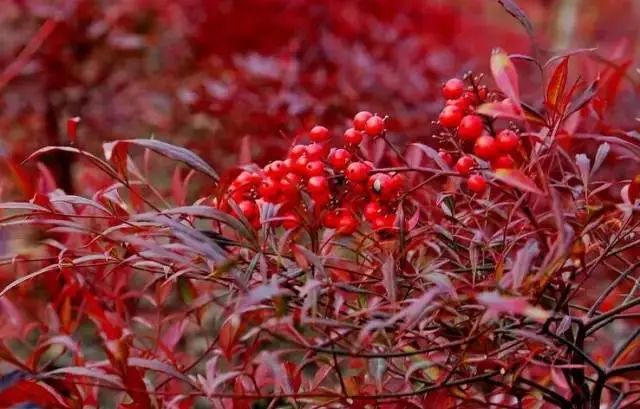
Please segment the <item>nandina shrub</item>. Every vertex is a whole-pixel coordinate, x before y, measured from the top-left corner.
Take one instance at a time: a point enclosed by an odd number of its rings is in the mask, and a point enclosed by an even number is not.
[[[540,105],[522,100],[513,59],[496,49],[490,63],[493,82],[472,73],[446,82],[433,146],[417,143],[401,148],[390,142],[386,115],[362,111],[355,115],[350,128],[339,134],[319,124],[292,142],[287,155],[262,167],[250,164],[221,175],[191,151],[154,139],[121,140],[104,144],[104,159],[77,147],[47,147],[32,154],[30,161],[57,149],[74,154],[111,181],[87,196],[67,195],[45,177],[32,201],[3,203],[2,229],[41,232],[41,246],[3,260],[6,284],[2,293],[1,358],[16,369],[0,391],[0,402],[9,405],[30,401],[44,407],[94,407],[102,405],[136,408],[207,406],[237,408],[262,407],[483,407],[566,408],[633,407],[638,396],[638,317],[636,229],[640,180],[624,169],[619,177],[609,170],[619,162],[637,160],[640,150],[634,132],[602,133],[598,94],[612,83],[574,80],[568,64],[581,56],[554,58],[542,64],[545,84]],[[165,165],[153,152],[177,162],[169,186],[159,184]]]

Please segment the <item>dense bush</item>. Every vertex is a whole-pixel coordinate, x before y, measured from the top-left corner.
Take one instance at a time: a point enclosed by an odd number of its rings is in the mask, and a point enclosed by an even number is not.
[[[49,8],[15,2],[7,20],[33,14],[45,19],[41,31],[43,52],[30,56],[37,70],[20,79],[15,68],[0,75],[4,105],[12,108],[0,124],[18,142],[48,121],[56,137],[22,161],[30,143],[14,144],[6,162],[28,201],[1,202],[0,233],[14,240],[0,260],[0,403],[4,408],[29,402],[40,407],[192,408],[365,407],[398,408],[632,408],[638,405],[640,295],[637,283],[640,182],[637,85],[624,44],[611,57],[589,47],[552,54],[540,33],[526,55],[527,36],[514,36],[510,55],[496,47],[486,64],[465,62],[467,50],[445,44],[458,23],[469,38],[482,26],[471,15],[486,5],[468,1],[468,10],[403,1],[320,3],[253,0],[220,6],[217,2],[116,2],[108,6],[80,0],[62,18]],[[71,119],[75,97],[102,93],[123,85],[141,98],[131,105],[143,110],[159,97],[172,114],[147,116],[117,107],[122,116],[93,112],[91,100],[84,100],[81,120]],[[100,83],[86,82],[71,72],[91,70],[96,58],[129,62],[136,69],[109,71]],[[58,96],[41,111],[15,102],[24,90]],[[130,139],[129,133],[154,129],[190,134],[176,142],[164,138]],[[172,67],[154,72],[150,50],[167,50]],[[531,33],[531,23],[514,1],[499,2]],[[182,22],[182,38],[167,38],[160,22]],[[269,35],[268,15],[278,12],[287,24]],[[66,70],[56,70],[70,56],[62,51],[71,43],[78,49]],[[166,48],[132,47],[152,40],[162,41]],[[97,30],[106,16],[113,25],[106,31]],[[206,121],[204,134],[191,121]]]

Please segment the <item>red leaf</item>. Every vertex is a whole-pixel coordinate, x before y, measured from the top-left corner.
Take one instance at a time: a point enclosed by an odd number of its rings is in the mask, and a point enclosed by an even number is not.
[[[562,100],[562,96],[566,86],[568,71],[568,64],[569,58],[565,57],[555,69],[547,87],[546,98],[546,103],[549,108],[557,112],[563,109],[565,101]]]
[[[543,193],[529,177],[525,175],[522,171],[515,169],[497,169],[493,174],[496,179],[506,184],[523,191],[542,195]]]
[[[1,391],[0,392],[0,402],[6,407],[11,407],[18,404],[25,403],[32,403],[42,407],[53,408],[66,408],[70,407],[64,401],[51,387],[28,380],[21,380]]]
[[[508,55],[502,49],[494,49],[490,61],[491,72],[498,87],[512,102],[517,112],[521,112],[519,92],[518,77],[516,70]]]
[[[132,139],[128,140],[123,140],[106,143],[103,145],[106,157],[108,161],[112,156],[114,151],[121,145],[133,144],[153,151],[168,158],[187,164],[188,166],[201,172],[209,176],[216,181],[219,179],[218,174],[201,158],[187,149],[154,139]]]

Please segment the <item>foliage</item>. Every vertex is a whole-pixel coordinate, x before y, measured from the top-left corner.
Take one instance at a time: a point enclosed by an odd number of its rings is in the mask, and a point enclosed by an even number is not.
[[[634,93],[635,82],[625,81],[628,64],[595,64],[589,48],[555,55],[535,46],[533,57],[494,49],[486,65],[489,78],[478,70],[446,81],[434,106],[379,106],[393,87],[376,80],[366,96],[374,112],[360,111],[343,127],[345,112],[356,113],[357,98],[339,97],[340,114],[332,114],[328,102],[345,89],[343,66],[319,89],[331,91],[317,113],[283,111],[267,120],[291,125],[264,166],[252,163],[247,140],[232,167],[161,138],[112,140],[102,143],[102,154],[76,137],[85,120],[69,119],[67,133],[74,143],[39,148],[21,164],[9,162],[16,174],[29,165],[38,170],[38,179],[25,189],[31,200],[0,202],[2,233],[38,235],[30,244],[1,259],[0,360],[14,371],[0,378],[0,402],[7,407],[26,402],[53,408],[108,407],[133,408],[380,407],[632,408],[638,399],[640,297],[637,283],[640,176],[631,177],[638,167],[615,166],[639,161],[638,130],[623,130],[619,112],[629,107],[617,104],[620,91]],[[231,54],[256,32],[229,28],[202,4],[204,26],[219,24],[228,41],[211,43],[189,31],[203,56]],[[74,192],[65,191],[54,171],[40,161],[52,155],[73,159],[86,181]],[[277,105],[267,94],[280,86],[235,87],[234,98],[257,93]],[[512,0],[499,2],[530,32],[533,25]],[[286,11],[293,31],[307,26],[295,1]],[[314,79],[306,69],[289,85],[302,93]],[[273,35],[259,39],[268,54],[287,41]],[[224,118],[237,125],[244,105],[228,107]],[[264,57],[253,55],[244,60],[251,68],[264,67]],[[342,27],[346,39],[363,27]],[[263,121],[252,116],[246,126],[260,128]],[[393,14],[381,3],[370,13]],[[372,64],[368,72],[385,73],[384,65]],[[187,14],[187,1],[170,10]],[[243,77],[241,69],[228,77],[232,83]],[[416,118],[428,110],[437,121]],[[410,136],[401,132],[408,126],[421,130]],[[373,32],[370,47],[382,43]],[[287,57],[268,61],[283,65]],[[406,30],[419,37],[413,24]],[[413,2],[399,2],[406,11]],[[205,111],[217,106],[208,100]]]

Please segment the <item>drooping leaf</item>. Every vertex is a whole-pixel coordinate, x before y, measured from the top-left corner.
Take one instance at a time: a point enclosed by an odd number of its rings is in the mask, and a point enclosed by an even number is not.
[[[497,169],[493,174],[496,179],[510,186],[526,192],[542,195],[543,193],[532,180],[519,169]]]
[[[528,35],[533,38],[534,34],[533,26],[531,22],[521,7],[517,4],[515,0],[498,0],[499,4],[522,25],[525,29]]]
[[[184,163],[192,168],[197,170],[207,175],[216,181],[220,178],[213,168],[202,159],[194,153],[187,149],[154,139],[130,139],[105,143],[103,146],[106,159],[110,161],[114,151],[122,144],[126,145],[130,144],[142,147],[153,151],[168,158]]]
[[[599,80],[596,79],[580,94],[572,101],[569,107],[565,116],[569,116],[575,112],[579,111],[581,109],[590,102],[597,93],[598,89]]]
[[[425,154],[437,164],[442,170],[447,171],[451,170],[449,166],[444,161],[440,156],[436,150],[424,144],[420,143],[413,143],[409,146],[417,148]]]

